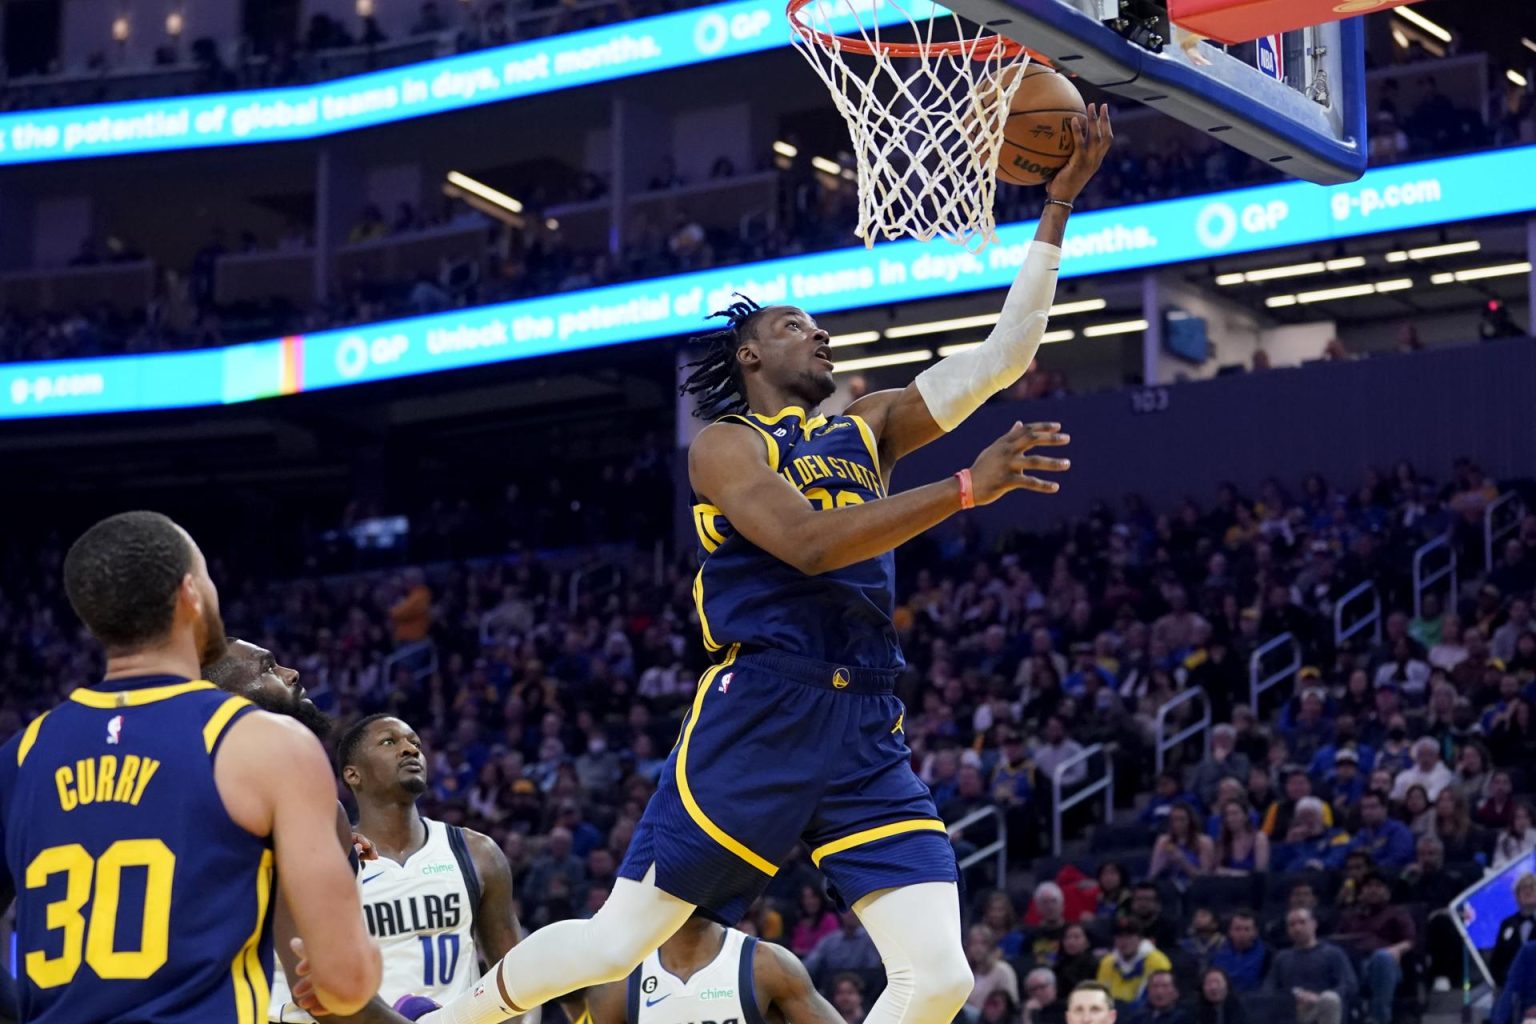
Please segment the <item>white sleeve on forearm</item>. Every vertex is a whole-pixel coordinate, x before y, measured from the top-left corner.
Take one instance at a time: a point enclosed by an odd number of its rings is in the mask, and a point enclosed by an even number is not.
[[[1019,273],[1007,294],[998,323],[978,347],[947,357],[917,376],[915,383],[936,423],[947,432],[954,429],[993,395],[1015,383],[1028,368],[1042,340],[1055,291],[1061,255],[1060,247],[1034,240]]]

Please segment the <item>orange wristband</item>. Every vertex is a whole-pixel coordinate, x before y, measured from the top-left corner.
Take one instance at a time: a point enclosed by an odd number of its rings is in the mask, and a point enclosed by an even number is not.
[[[959,482],[961,505],[962,510],[974,509],[975,505],[971,471],[967,468],[957,472],[955,476]]]

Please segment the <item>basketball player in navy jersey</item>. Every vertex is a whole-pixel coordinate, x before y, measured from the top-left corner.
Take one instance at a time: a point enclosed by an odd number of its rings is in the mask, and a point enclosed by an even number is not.
[[[380,952],[362,926],[360,898],[332,834],[334,789],[324,751],[308,730],[198,678],[200,664],[217,658],[225,641],[216,594],[203,555],[185,531],[159,513],[130,512],[100,521],[77,540],[66,555],[63,581],[71,606],[106,651],[106,676],[33,722],[0,750],[0,908],[16,897],[21,1019],[38,1024],[133,1021],[157,1024],[257,1021],[264,1015],[271,969],[271,889],[275,870],[284,879],[318,999],[330,1011],[353,1013],[377,990]]]
[[[814,862],[856,912],[882,956],[890,983],[869,1014],[869,1024],[932,1024],[952,1020],[974,985],[961,938],[954,854],[927,789],[913,773],[903,733],[904,709],[890,691],[903,661],[893,624],[895,548],[954,514],[1020,489],[1053,494],[1058,487],[1030,474],[1067,469],[1067,461],[1031,454],[1033,448],[1067,443],[1057,424],[1017,425],[951,478],[889,495],[892,467],[901,457],[952,430],[1026,371],[1045,332],[1071,203],[1099,167],[1113,139],[1107,110],[1093,108],[1073,123],[1075,148],[1069,163],[1050,181],[1038,231],[991,334],[980,345],[937,362],[904,389],[868,394],[834,417],[816,411],[835,392],[829,335],[801,308],[738,302],[722,313],[730,325],[707,338],[710,347],[683,386],[709,424],[691,445],[688,462],[702,566],[693,588],[704,643],[716,662],[703,676],[680,737],[637,829],[608,902],[590,921],[556,923],[529,936],[470,994],[421,1019],[432,1024],[487,1024],[578,987],[621,979],[701,907],[723,922],[737,920],[797,842],[807,842]]]
[[[723,926],[699,910],[625,979],[566,996],[559,1001],[572,1024],[696,1024],[735,1021],[739,1024],[845,1024],[835,1008],[816,990],[803,963],[789,950]]]

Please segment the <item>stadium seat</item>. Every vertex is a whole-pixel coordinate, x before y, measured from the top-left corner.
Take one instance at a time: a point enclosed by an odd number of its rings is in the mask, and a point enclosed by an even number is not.
[[[1295,1024],[1297,1017],[1295,999],[1288,994],[1280,993],[1253,992],[1240,995],[1239,999],[1245,1013],[1248,1024]]]
[[[1094,826],[1089,842],[1089,852],[1097,854],[1101,854],[1118,851],[1146,851],[1149,846],[1149,834],[1146,826],[1136,824],[1120,825],[1109,823],[1102,823]]]
[[[1222,916],[1237,908],[1254,906],[1260,891],[1260,875],[1249,875],[1240,877],[1211,876],[1194,879],[1183,897],[1187,909],[1192,911],[1195,907],[1208,906]]]

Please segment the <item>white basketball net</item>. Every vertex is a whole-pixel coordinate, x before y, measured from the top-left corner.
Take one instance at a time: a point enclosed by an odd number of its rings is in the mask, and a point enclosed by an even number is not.
[[[886,238],[913,237],[925,241],[939,236],[975,252],[996,241],[994,207],[998,160],[1010,104],[1029,58],[1026,52],[924,0],[906,0],[925,11],[917,17],[895,0],[876,0],[875,8],[895,8],[917,32],[915,40],[902,35],[901,43],[918,43],[917,55],[893,56],[884,46],[874,13],[858,0],[813,0],[791,16],[793,42],[825,83],[850,132],[856,165],[859,206],[858,236],[871,247],[879,234]],[[850,50],[861,40],[872,54]]]

